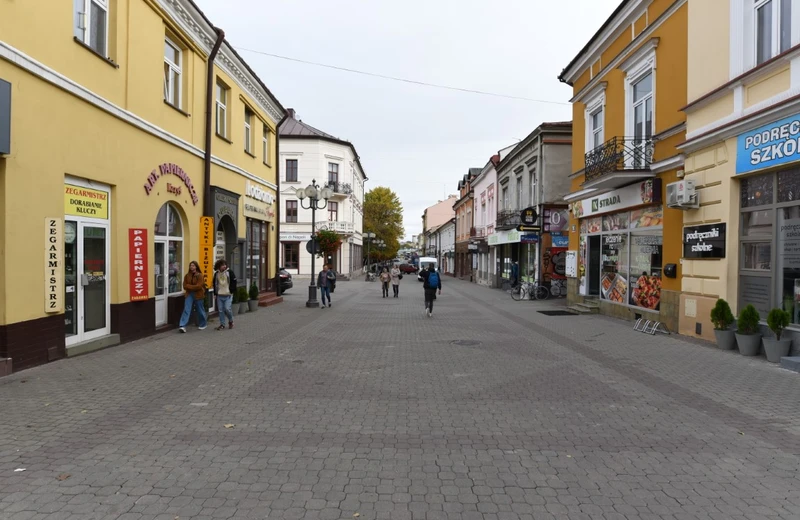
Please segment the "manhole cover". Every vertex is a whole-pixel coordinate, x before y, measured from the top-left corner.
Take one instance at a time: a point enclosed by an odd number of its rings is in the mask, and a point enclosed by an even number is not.
[[[453,340],[455,341],[451,341],[451,344],[462,346],[476,346],[481,345],[481,341],[471,340]]]
[[[576,316],[576,314],[572,312],[568,311],[558,310],[550,310],[548,311],[538,311],[538,312],[547,316]]]
[[[299,364],[301,364],[305,362],[302,360],[293,360],[292,363]]]

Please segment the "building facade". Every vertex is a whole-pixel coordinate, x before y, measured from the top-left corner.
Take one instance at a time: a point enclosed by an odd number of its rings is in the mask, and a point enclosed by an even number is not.
[[[689,3],[688,104],[683,108],[687,118],[686,140],[678,146],[685,155],[685,179],[693,181],[700,206],[683,212],[683,263],[681,267],[680,333],[714,340],[709,314],[717,298],[727,299],[736,315],[746,304],[754,304],[764,321],[771,308],[781,308],[791,314],[791,324],[785,335],[795,337],[795,356],[800,336],[800,140],[800,27],[800,10],[795,2],[726,0]]]
[[[327,258],[323,261],[331,264],[337,272],[346,276],[351,276],[362,269],[364,261],[363,222],[364,186],[367,179],[354,145],[315,128],[298,119],[293,109],[288,109],[289,116],[279,128],[281,142],[280,157],[282,169],[281,188],[281,254],[282,266],[294,275],[311,276],[311,255],[306,247],[314,232],[325,229],[334,231],[340,235],[342,244],[338,252],[331,258]],[[295,192],[306,187],[313,182],[332,188],[333,194],[324,208],[316,211],[316,222],[312,223],[312,210],[303,208]],[[320,268],[323,262],[321,258],[316,267]]]
[[[477,266],[477,244],[472,241],[476,234],[473,218],[473,199],[474,193],[471,182],[481,173],[482,168],[470,168],[458,183],[459,197],[454,203],[453,207],[455,214],[456,237],[455,254],[455,276],[464,279],[474,280],[474,272]]]
[[[667,192],[683,172],[683,156],[675,146],[684,141],[686,132],[685,114],[680,110],[686,103],[688,6],[686,0],[625,0],[562,72],[559,79],[573,88],[573,151],[571,192],[566,198],[570,205],[570,249],[577,252],[577,276],[568,280],[568,300],[582,309],[595,307],[602,313],[628,319],[638,316],[664,324],[672,331],[677,330],[680,303],[683,211],[668,204]]]
[[[453,205],[459,197],[452,193],[447,199],[439,201],[435,204],[426,208],[423,213],[422,218],[422,233],[418,236],[419,241],[418,246],[420,251],[425,252],[428,246],[426,242],[427,237],[425,233],[445,223],[456,216]]]
[[[0,154],[0,244],[0,357],[12,358],[15,371],[91,349],[147,336],[163,326],[176,324],[183,307],[182,279],[191,260],[199,261],[210,282],[215,257],[226,257],[241,280],[274,291],[277,265],[275,135],[285,110],[191,0],[120,0],[114,1],[56,2],[44,11],[30,3],[4,3],[0,9],[0,83],[7,86],[11,123],[10,147]],[[209,76],[206,72],[214,44],[220,45]],[[211,120],[206,121],[206,106],[213,106]]]
[[[495,168],[500,161],[500,154],[494,154],[487,163],[473,182],[475,198],[474,203],[474,239],[478,244],[477,254],[476,282],[482,285],[491,285],[494,272],[494,262],[488,244],[487,237],[493,234],[496,220],[496,185],[497,177]]]

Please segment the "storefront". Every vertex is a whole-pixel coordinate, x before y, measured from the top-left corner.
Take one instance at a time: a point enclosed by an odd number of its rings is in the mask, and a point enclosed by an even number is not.
[[[275,219],[276,215],[274,206],[275,198],[275,191],[247,180],[243,210],[246,228],[245,279],[248,289],[254,281],[260,292],[276,290],[274,277],[271,272],[269,261],[271,253],[270,248],[270,237],[275,231]]]
[[[511,276],[511,266],[514,261],[518,261],[520,254],[520,244],[522,235],[518,230],[507,230],[497,231],[488,236],[487,241],[489,247],[494,249],[495,253],[496,269],[495,267],[496,278],[494,286],[498,288],[501,287],[504,280],[510,280]],[[521,268],[519,272],[523,272]]]
[[[567,207],[546,207],[542,210],[541,223],[542,230],[540,248],[540,258],[538,272],[538,280],[549,289],[551,297],[566,297],[567,293],[566,263],[566,253],[569,243],[568,231],[569,213]]]

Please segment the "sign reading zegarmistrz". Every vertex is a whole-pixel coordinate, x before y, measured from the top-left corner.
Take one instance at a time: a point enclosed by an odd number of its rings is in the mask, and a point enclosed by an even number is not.
[[[83,187],[65,184],[65,214],[75,216],[102,219],[108,219],[108,193],[106,192]]]

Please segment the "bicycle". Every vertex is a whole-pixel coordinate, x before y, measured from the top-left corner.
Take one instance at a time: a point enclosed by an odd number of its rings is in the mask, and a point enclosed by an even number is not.
[[[539,282],[523,282],[511,288],[511,297],[516,301],[537,299],[536,300],[548,299],[549,295],[549,290],[544,286],[537,283]]]

